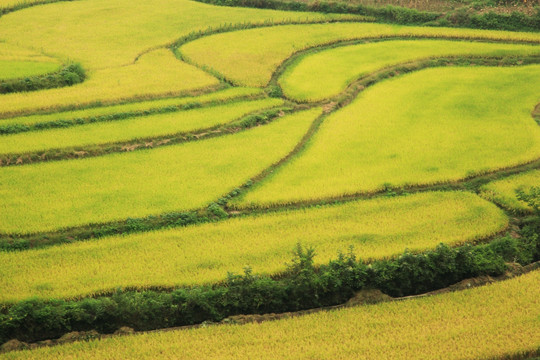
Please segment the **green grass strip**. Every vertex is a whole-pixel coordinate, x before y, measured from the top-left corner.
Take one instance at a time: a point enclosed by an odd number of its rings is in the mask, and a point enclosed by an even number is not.
[[[73,127],[58,129],[54,129],[3,136],[0,143],[0,156],[8,154],[18,154],[70,147],[83,147],[89,145],[103,144],[182,133],[191,132],[203,129],[212,128],[232,121],[252,112],[270,108],[284,104],[282,100],[269,98],[259,100],[235,102],[235,103],[176,112],[131,118],[120,121],[99,122]]]
[[[77,125],[102,121],[108,121],[124,119],[129,117],[142,116],[158,113],[169,112],[196,107],[208,104],[224,102],[235,99],[242,98],[256,97],[263,93],[261,89],[251,88],[235,88],[221,90],[204,95],[194,96],[165,98],[146,101],[139,101],[117,105],[95,107],[81,110],[64,111],[56,112],[49,114],[43,114],[23,116],[4,119],[0,119],[0,134],[10,134],[22,132]]]
[[[51,73],[59,69],[61,66],[60,64],[53,62],[38,61],[6,60],[0,60],[0,83],[5,80],[17,78],[21,78]]]
[[[289,66],[278,80],[284,94],[291,99],[305,101],[318,101],[336,96],[357,78],[389,66],[393,66],[401,63],[433,57],[441,57],[465,55],[469,57],[478,56],[492,56],[503,57],[507,56],[540,54],[540,45],[527,45],[492,43],[440,40],[421,40],[393,40],[353,45],[334,48],[317,52],[300,57],[297,61]]]

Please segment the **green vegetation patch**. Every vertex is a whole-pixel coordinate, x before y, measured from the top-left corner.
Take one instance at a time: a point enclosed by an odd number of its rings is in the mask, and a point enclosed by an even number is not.
[[[205,66],[213,69],[239,85],[254,86],[265,86],[270,80],[272,75],[281,63],[293,54],[307,48],[341,41],[374,38],[397,37],[429,37],[496,40],[540,42],[540,33],[527,33],[462,29],[415,27],[368,23],[332,23],[330,24],[288,25],[238,31],[207,36],[184,45],[178,49],[184,57],[201,66]]]
[[[126,236],[118,236],[31,251],[0,253],[0,302],[14,302],[34,296],[42,298],[66,298],[112,291],[117,288],[134,287],[197,285],[222,281],[227,271],[241,272],[244,266],[250,266],[258,273],[274,274],[285,271],[285,263],[290,259],[290,251],[298,241],[307,247],[316,247],[317,263],[326,263],[339,251],[347,252],[349,246],[354,246],[354,253],[364,260],[386,258],[400,254],[407,248],[412,251],[421,251],[433,248],[441,242],[450,245],[486,238],[504,229],[509,222],[503,212],[494,205],[471,193],[451,192],[432,192],[394,198],[382,198],[366,201],[358,201],[344,204],[237,218],[221,222]]]
[[[45,62],[25,61],[1,60],[0,58],[0,81],[2,80],[18,78],[22,78],[50,73],[55,71],[60,68],[60,64],[53,62]]]
[[[0,154],[21,153],[41,151],[63,147],[84,147],[85,145],[102,144],[168,135],[184,132],[190,132],[213,127],[233,121],[249,113],[284,104],[282,99],[263,99],[256,100],[170,113],[131,118],[125,120],[93,123],[62,129],[53,129],[2,136],[0,144]]]
[[[86,224],[199,208],[225,194],[283,157],[292,150],[306,132],[313,121],[320,113],[322,109],[312,109],[281,118],[269,124],[236,134],[207,140],[137,152],[118,154],[96,158],[4,168],[0,169],[0,232],[30,233]]]
[[[159,332],[109,338],[10,353],[5,356],[9,359],[54,359],[72,357],[79,359],[116,358],[153,359],[157,355],[173,357],[180,353],[187,358],[200,359],[236,359],[240,358],[261,359],[313,359],[348,359],[362,354],[369,358],[386,359],[441,358],[449,359],[478,358],[503,358],[507,355],[520,354],[537,351],[540,342],[538,310],[540,271],[535,271],[517,278],[474,289],[403,301],[360,306],[268,322],[237,325],[212,326],[196,329]]]
[[[527,203],[518,199],[516,191],[521,190],[527,192],[532,187],[540,185],[540,170],[535,170],[523,173],[489,183],[481,188],[482,196],[501,205],[507,209],[520,213],[521,212],[529,212],[533,210]]]
[[[346,86],[359,77],[383,68],[405,62],[432,57],[438,57],[464,55],[469,56],[499,56],[540,54],[540,46],[534,45],[525,45],[439,40],[396,40],[354,45],[330,49],[305,56],[299,59],[285,71],[278,81],[286,96],[293,99],[315,101],[325,99],[337,95],[346,88]]]
[[[436,68],[424,70],[379,83],[365,91],[350,105],[330,115],[302,152],[245,195],[241,202],[243,206],[254,204],[261,205],[341,196],[347,194],[376,192],[392,186],[427,185],[457,180],[536,160],[540,155],[540,129],[530,114],[537,102],[540,80],[540,65],[511,68]]]

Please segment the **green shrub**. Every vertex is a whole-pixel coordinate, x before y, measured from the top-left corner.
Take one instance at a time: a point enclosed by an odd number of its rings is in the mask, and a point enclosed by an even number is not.
[[[171,290],[124,291],[119,289],[109,296],[76,300],[50,300],[30,299],[11,305],[4,305],[0,311],[0,343],[16,338],[22,341],[34,341],[59,337],[68,331],[86,331],[94,329],[102,333],[110,333],[123,326],[128,326],[138,330],[145,330],[201,323],[207,321],[217,322],[231,315],[273,313],[299,310],[343,303],[359,290],[369,288],[377,288],[392,296],[406,296],[438,289],[467,278],[482,275],[501,275],[506,269],[505,261],[526,261],[538,256],[538,233],[524,235],[519,239],[505,237],[484,245],[467,245],[457,248],[451,248],[442,244],[432,251],[416,254],[406,251],[398,258],[375,262],[368,265],[355,257],[352,249],[346,254],[340,253],[337,258],[318,268],[314,266],[315,251],[311,248],[306,249],[298,244],[293,253],[293,257],[285,273],[276,278],[263,275],[254,275],[249,267],[241,275],[229,273],[224,284]],[[193,221],[192,215],[180,213],[168,215],[174,220]]]

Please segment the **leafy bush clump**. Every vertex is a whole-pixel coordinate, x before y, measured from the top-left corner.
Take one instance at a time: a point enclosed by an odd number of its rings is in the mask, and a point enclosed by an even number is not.
[[[260,314],[293,311],[345,303],[357,290],[377,288],[393,296],[406,296],[442,288],[466,278],[482,275],[501,275],[506,269],[505,261],[517,261],[525,263],[538,258],[539,235],[529,230],[519,239],[505,237],[484,245],[467,245],[454,249],[442,244],[432,251],[416,254],[407,251],[397,258],[366,264],[355,256],[352,250],[317,268],[314,263],[315,250],[298,245],[293,252],[293,258],[286,271],[278,277],[253,274],[250,268],[246,268],[243,274],[228,274],[226,281],[221,284],[171,290],[126,291],[119,289],[111,295],[77,300],[51,300],[31,299],[11,305],[5,305],[0,311],[0,344],[14,338],[23,341],[34,341],[59,337],[70,331],[86,331],[94,329],[102,333],[110,333],[123,326],[128,326],[138,330],[145,330],[194,324],[209,321],[219,321],[229,316],[241,314]],[[186,214],[170,215],[176,219],[189,222]]]

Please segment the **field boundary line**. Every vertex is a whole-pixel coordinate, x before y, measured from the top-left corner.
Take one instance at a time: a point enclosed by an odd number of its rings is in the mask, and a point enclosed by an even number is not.
[[[357,293],[375,292],[373,297],[368,301],[352,302],[353,298],[342,304],[289,312],[277,313],[249,314],[232,315],[218,322],[203,322],[197,324],[138,331],[133,330],[127,331],[118,331],[112,334],[102,334],[95,332],[81,332],[76,336],[65,339],[48,340],[31,343],[30,348],[32,349],[57,346],[81,341],[100,340],[109,338],[166,332],[191,330],[200,328],[233,325],[243,325],[253,323],[264,323],[305,316],[322,312],[336,311],[349,308],[368,307],[387,302],[404,302],[426,297],[439,296],[450,293],[466,291],[470,289],[479,288],[510,280],[540,269],[540,262],[534,262],[517,269],[509,269],[503,275],[495,276],[481,276],[465,279],[444,288],[416,295],[397,297],[392,297],[376,290],[362,290]],[[486,358],[489,360],[504,360],[508,359],[521,360],[527,360],[533,356],[540,355],[540,349]],[[6,354],[14,350],[0,351],[0,354]],[[28,342],[21,345],[29,346]]]
[[[204,95],[229,88],[230,87],[223,83],[194,89],[175,92],[168,92],[152,95],[145,95],[122,98],[110,101],[108,100],[104,100],[94,101],[77,105],[44,106],[37,108],[27,110],[23,110],[0,112],[0,124],[2,119],[8,119],[16,117],[38,115],[44,115],[67,111],[71,111],[89,109],[119,105],[131,104],[143,101],[159,100],[164,99],[175,98],[192,97]],[[69,1],[79,1],[77,0],[66,0]]]
[[[494,38],[492,39],[480,37],[454,36],[446,36],[442,35],[438,36],[430,35],[405,35],[401,36],[389,35],[378,35],[380,36],[357,37],[338,39],[300,49],[294,52],[281,62],[273,73],[270,80],[264,87],[268,87],[273,81],[276,73],[281,70],[282,73],[285,69],[282,67],[292,65],[291,59],[313,53],[336,47],[355,45],[370,42],[379,42],[397,40],[440,40],[474,42],[490,43],[513,44],[521,44],[540,45],[540,39],[536,41],[515,39],[515,40],[498,39]],[[245,86],[226,76],[209,66],[198,64],[186,55],[181,52],[180,47],[185,44],[199,39],[203,37],[228,32],[226,31],[208,34],[182,43],[173,45],[172,49],[177,57],[181,60],[202,70],[226,83],[236,86]],[[301,23],[299,24],[279,24],[282,25],[309,25],[309,23]],[[246,29],[236,29],[229,32],[233,32],[252,29],[248,28]],[[335,21],[334,23],[348,23],[345,21]],[[321,23],[312,23],[316,25]]]
[[[469,62],[465,65],[514,66],[513,62],[508,65],[500,62],[509,58],[493,57],[456,57],[454,58],[433,58],[425,60],[401,64],[383,69],[361,77],[349,85],[343,92],[332,99],[310,104],[312,106],[325,106],[326,111],[324,115],[328,115],[347,105],[357,97],[360,92],[373,85],[383,80],[404,74],[433,67],[456,66],[456,62],[463,61]],[[227,210],[237,210],[241,208],[229,203],[230,199],[236,198],[241,199],[245,194],[273,176],[286,162],[299,155],[306,149],[310,141],[320,125],[313,129],[309,138],[304,137],[294,150],[294,154],[290,154],[283,160],[267,169],[240,186],[241,191],[237,191],[224,196],[222,203]],[[456,181],[442,181],[433,184],[394,188],[390,187],[372,193],[381,193],[390,190],[402,190],[411,191],[415,189],[431,189],[435,187],[446,186],[465,183],[470,180],[487,175],[504,172],[513,168],[520,168],[529,164],[524,163],[513,166],[494,170],[486,173],[474,174]],[[523,57],[511,58],[511,61],[523,62],[517,66],[526,65],[525,62],[530,61],[535,64],[540,63],[540,56],[527,58]],[[368,192],[350,194],[356,199],[370,194]],[[529,163],[536,163],[540,166],[539,160],[534,160]],[[335,198],[347,198],[349,195],[342,195]],[[309,201],[297,203],[309,204]],[[330,198],[326,200],[331,202],[334,198]],[[320,198],[315,202],[320,203]]]
[[[204,140],[211,138],[234,134],[257,126],[266,124],[272,121],[276,118],[290,112],[289,108],[281,106],[277,106],[263,110],[257,110],[236,118],[224,124],[204,128],[191,131],[186,131],[169,134],[150,137],[139,137],[135,139],[126,141],[110,142],[101,144],[77,146],[73,146],[62,148],[53,148],[42,151],[8,154],[4,155],[0,154],[0,167],[4,167],[73,159],[78,159],[96,157],[109,155],[115,153],[130,152],[140,150],[146,150],[160,147]],[[254,117],[258,119],[254,121],[249,120]]]
[[[282,209],[297,208],[349,201],[360,200],[373,197],[424,191],[459,190],[471,190],[476,192],[478,187],[490,181],[509,176],[524,171],[540,168],[540,159],[533,161],[528,164],[519,164],[514,167],[496,170],[488,174],[479,174],[457,181],[449,181],[436,184],[404,188],[386,188],[372,194],[360,193],[338,196],[334,198],[318,199],[292,204],[276,204],[272,206],[250,208],[250,207],[241,208],[229,203],[231,199],[238,197],[258,183],[268,178],[276,170],[297,154],[301,153],[326,116],[339,108],[335,104],[324,111],[312,124],[302,139],[289,154],[230,192],[215,200],[214,204],[222,207],[227,213],[227,218],[250,212],[272,211]],[[179,215],[192,214],[194,220],[179,223],[176,215],[171,217],[166,213],[160,215],[95,224],[91,224],[44,232],[39,232],[28,234],[0,233],[0,251],[21,250],[102,237],[115,234],[141,232],[155,230],[173,226],[185,226],[197,223],[211,221],[218,221],[225,218],[208,217],[208,210],[204,208],[174,213]],[[352,100],[364,87],[354,89],[345,99]],[[317,104],[298,106],[296,110],[312,108]],[[390,77],[397,75],[390,69],[386,75]],[[369,85],[376,83],[379,79],[372,82],[370,78]],[[500,59],[495,59],[498,67]],[[448,62],[443,62],[443,66],[448,66]]]
[[[121,121],[133,118],[176,112],[186,111],[197,108],[205,108],[233,103],[248,100],[264,99],[264,94],[253,94],[251,95],[243,95],[221,100],[215,100],[199,101],[195,98],[190,102],[184,104],[163,106],[149,108],[145,110],[121,111],[109,114],[83,117],[68,117],[61,119],[30,124],[2,125],[2,120],[0,120],[0,137],[30,132],[37,132],[46,130],[73,127],[81,125],[85,125],[93,123],[117,121]],[[179,101],[186,98],[178,97]]]

